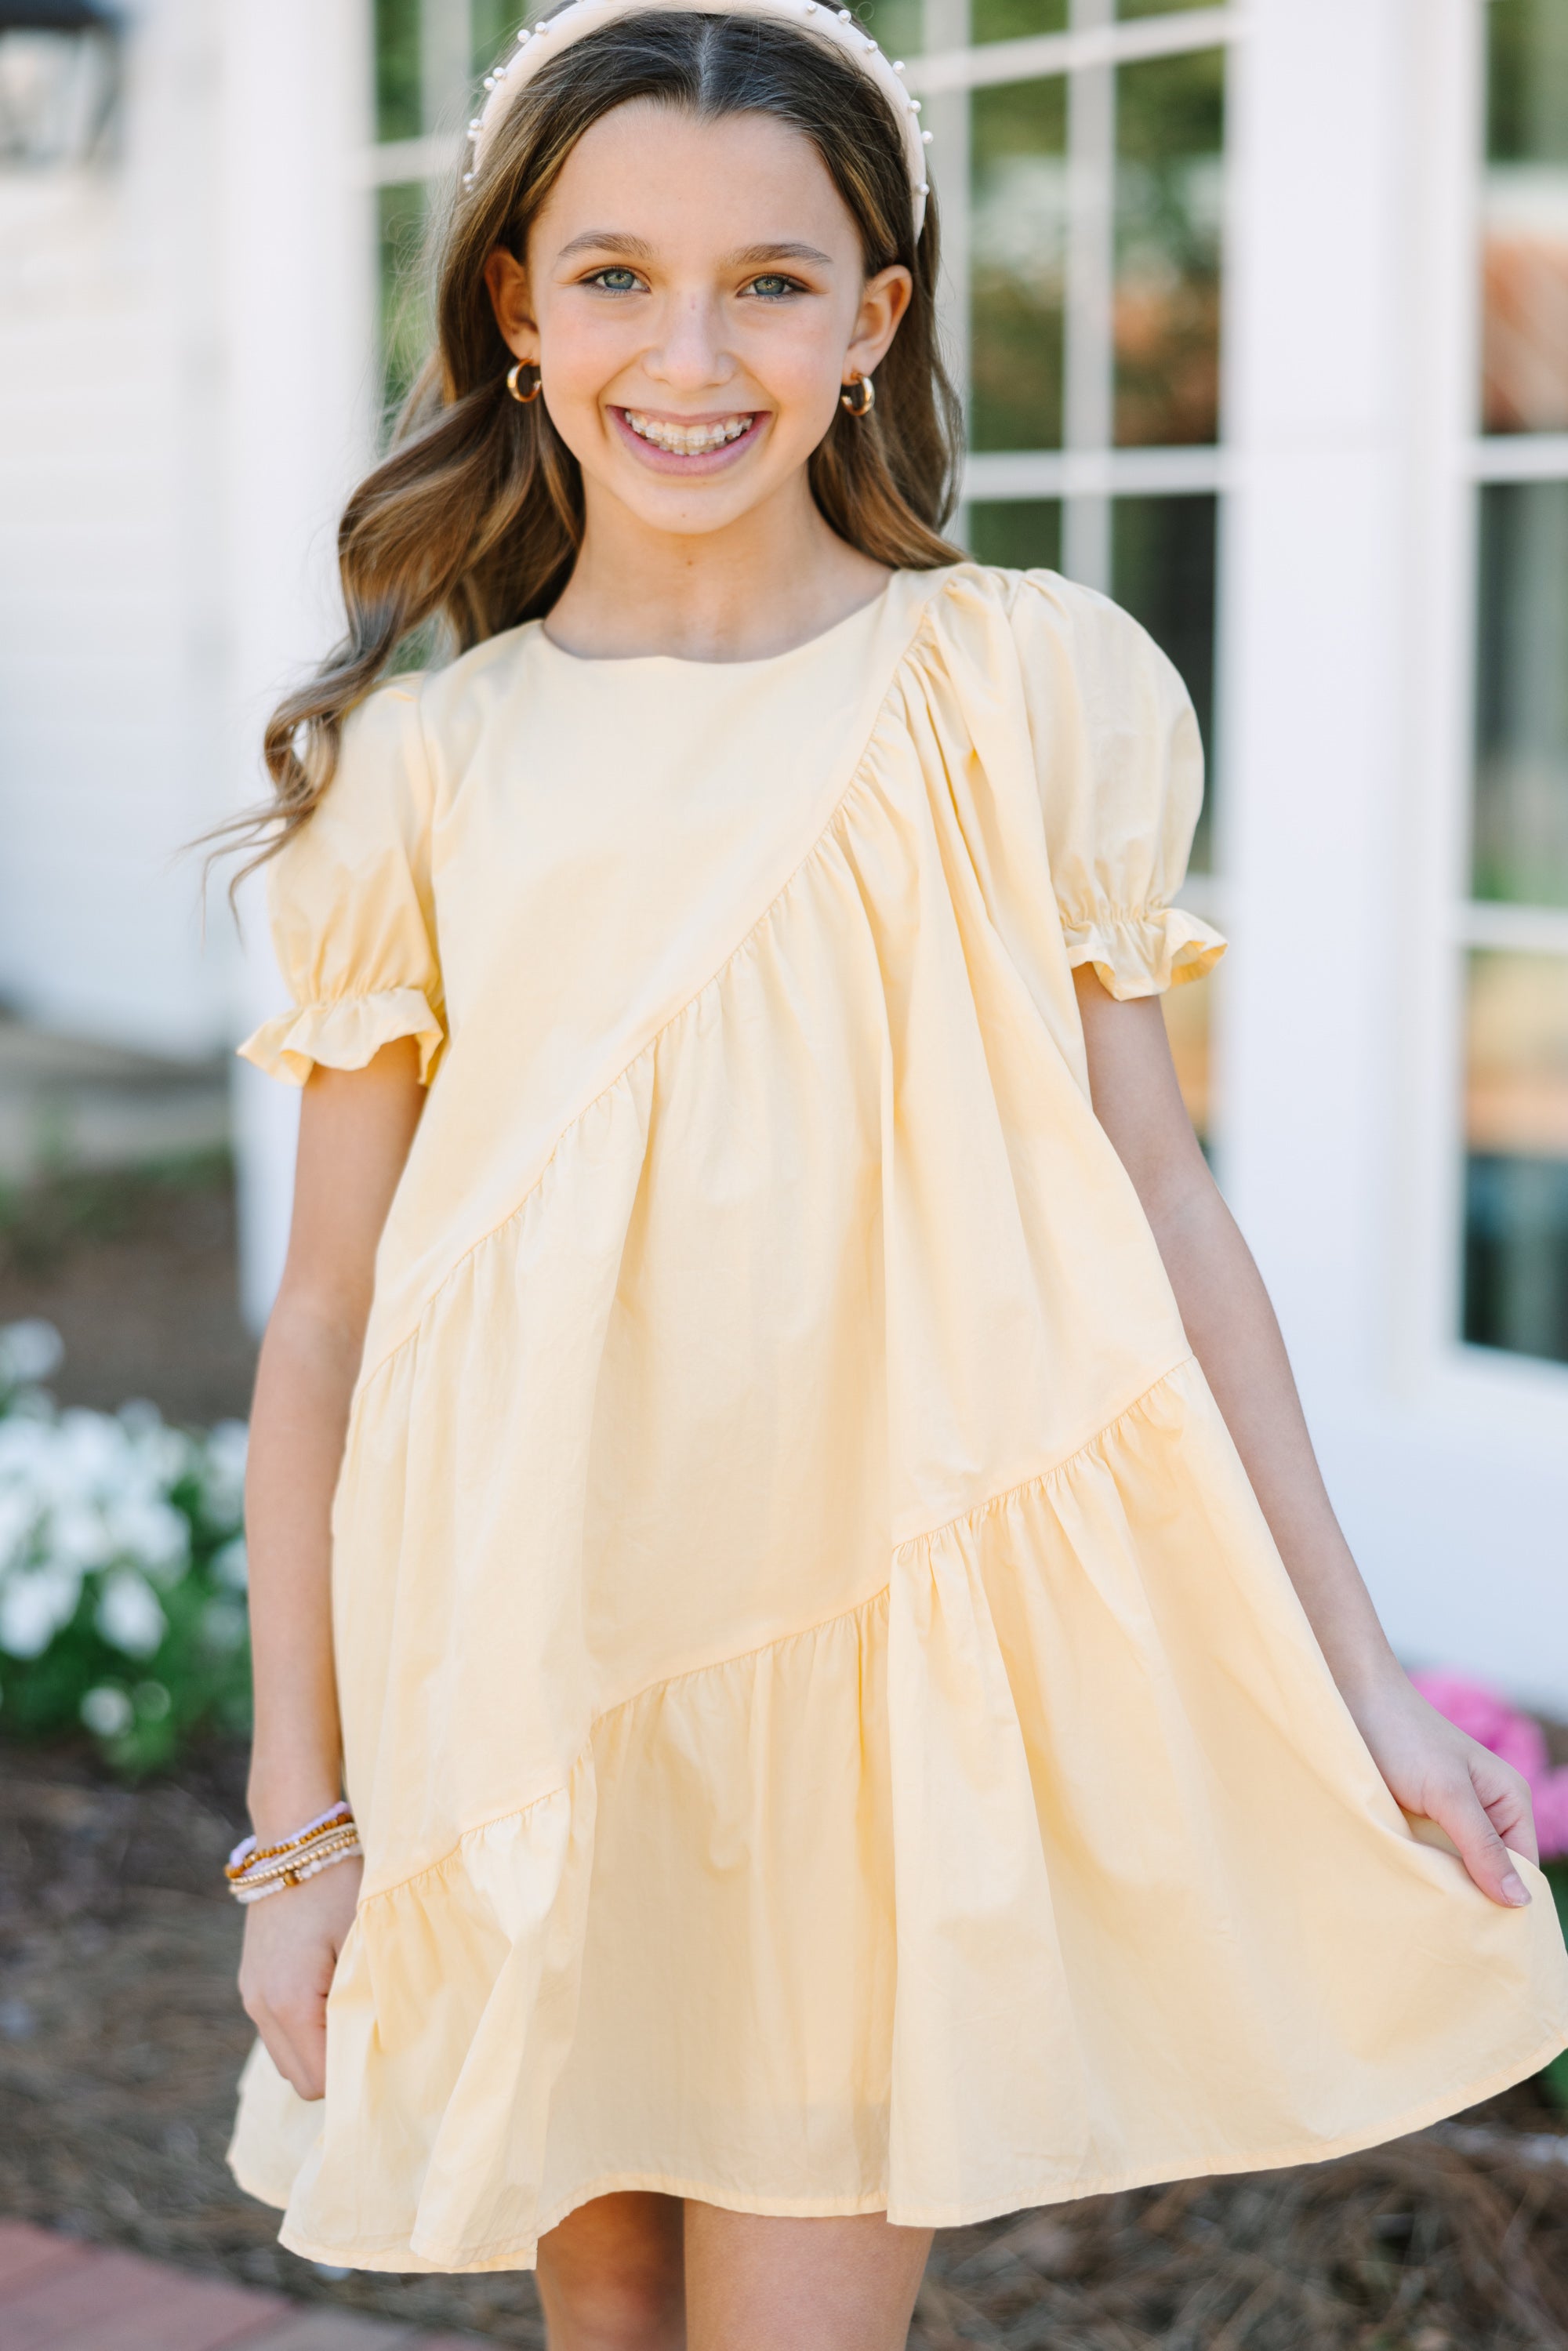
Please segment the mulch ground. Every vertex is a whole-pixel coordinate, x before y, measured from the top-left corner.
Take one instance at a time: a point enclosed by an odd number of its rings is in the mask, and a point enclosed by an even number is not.
[[[525,2273],[449,2278],[329,2277],[277,2246],[275,2216],[238,2192],[223,2164],[237,2073],[251,2036],[233,1988],[242,1917],[218,1887],[218,1865],[240,1826],[243,1759],[225,1751],[172,1780],[130,1790],[109,1783],[84,1754],[7,1750],[0,1763],[0,2211],[301,2298],[525,2346],[544,2343],[531,2282]],[[1025,2214],[939,2238],[910,2341],[917,2351],[1002,2345],[1015,2351],[1568,2351],[1568,2116],[1541,2103],[1528,2085],[1450,2125],[1337,2163],[1221,2181],[1195,2181]]]

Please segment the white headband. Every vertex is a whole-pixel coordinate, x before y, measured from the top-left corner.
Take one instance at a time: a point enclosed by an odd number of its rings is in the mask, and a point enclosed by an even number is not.
[[[521,89],[547,59],[583,37],[622,17],[657,11],[761,16],[828,40],[853,59],[883,94],[901,127],[911,184],[915,237],[920,236],[929,189],[925,151],[932,136],[919,127],[920,100],[911,97],[899,78],[903,66],[890,62],[846,6],[834,9],[822,0],[572,0],[570,5],[517,34],[517,47],[484,83],[489,94],[480,114],[467,127],[474,157],[464,184],[471,184],[499,127]]]

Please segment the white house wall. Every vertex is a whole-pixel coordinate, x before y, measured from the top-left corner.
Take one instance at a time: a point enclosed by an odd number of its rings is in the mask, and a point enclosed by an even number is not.
[[[216,720],[225,649],[220,551],[214,538],[221,384],[214,204],[215,22],[206,0],[159,0],[130,19],[120,160],[70,174],[0,171],[0,1001],[43,1024],[182,1056],[222,1046],[231,1024],[224,941],[200,952],[193,862],[165,871],[171,852],[223,807]]]

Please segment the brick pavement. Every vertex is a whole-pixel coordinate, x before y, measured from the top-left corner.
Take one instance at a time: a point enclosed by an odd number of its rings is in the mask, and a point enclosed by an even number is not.
[[[475,2351],[477,2337],[428,2332],[173,2270],[142,2256],[55,2235],[25,2223],[0,2220],[0,2351]]]

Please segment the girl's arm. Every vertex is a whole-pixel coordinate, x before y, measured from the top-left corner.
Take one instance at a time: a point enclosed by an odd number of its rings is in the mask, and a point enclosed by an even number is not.
[[[1407,1813],[1429,1819],[1447,1832],[1478,1886],[1499,1903],[1530,1900],[1502,1842],[1536,1859],[1529,1791],[1521,1774],[1439,1717],[1416,1692],[1393,1656],[1329,1500],[1314,1456],[1278,1324],[1255,1264],[1210,1176],[1181,1101],[1157,998],[1114,1001],[1088,967],[1075,972],[1094,1109],[1134,1186],[1161,1253],[1188,1335],[1334,1679],[1391,1792]]]
[[[284,1273],[259,1353],[246,1474],[246,1510],[255,1708],[248,1806],[260,1844],[285,1838],[341,1795],[340,1740],[331,1646],[329,1515],[370,1307],[376,1245],[423,1104],[414,1039],[388,1044],[360,1071],[314,1069],[303,1092],[291,1231]],[[348,1862],[247,1907],[240,1982],[242,1999],[278,2069],[304,2098],[323,2095],[326,1996],[357,1893],[360,1865]]]

